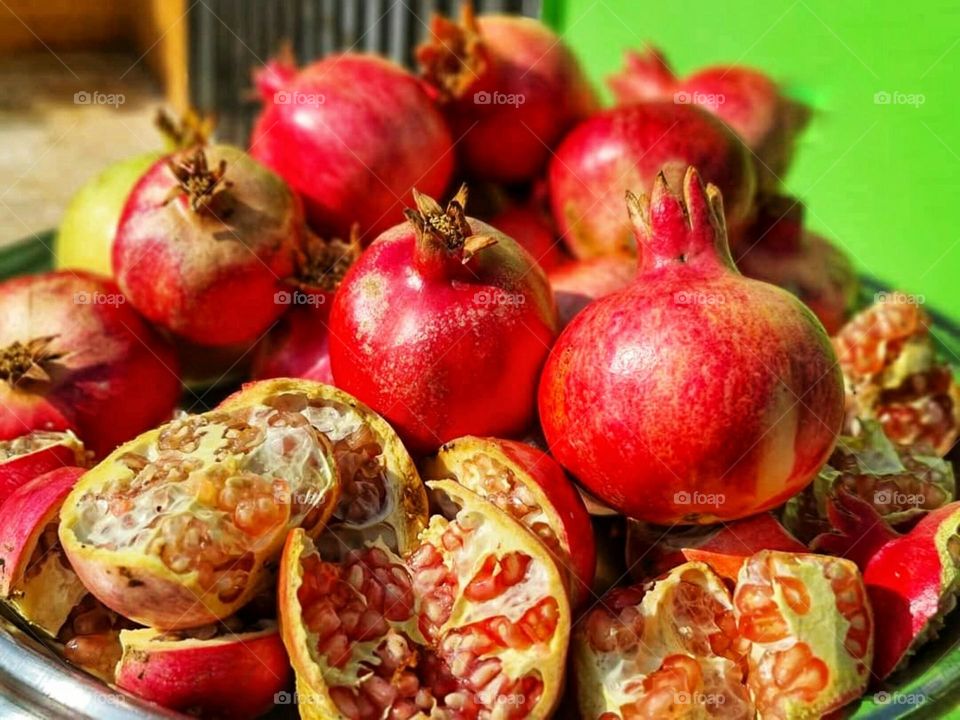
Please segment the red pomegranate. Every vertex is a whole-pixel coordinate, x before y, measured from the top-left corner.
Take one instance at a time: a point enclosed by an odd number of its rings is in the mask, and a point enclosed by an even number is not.
[[[537,379],[556,332],[556,311],[546,278],[534,259],[515,242],[492,227],[465,215],[466,190],[464,186],[445,210],[427,196],[416,193],[418,210],[408,210],[408,220],[379,237],[347,274],[335,296],[331,316],[331,364],[337,385],[367,404],[391,422],[412,451],[427,452],[456,437],[471,434],[501,437],[522,434],[534,418]]]
[[[497,228],[504,234],[512,238],[537,260],[538,264],[548,272],[565,261],[566,256],[559,241],[551,218],[535,201],[506,207],[489,220],[490,224]]]
[[[798,296],[818,317],[829,334],[833,335],[842,328],[856,303],[859,291],[859,281],[852,263],[844,252],[828,240],[805,229],[803,221],[804,209],[797,199],[773,194],[758,199],[756,218],[732,253],[738,269],[746,276],[780,286]]]
[[[117,445],[170,418],[182,391],[174,350],[141,320],[112,281],[80,271],[62,271],[16,278],[0,284],[0,377],[0,441],[15,438],[35,430],[73,430],[96,456],[103,456]]]
[[[829,456],[843,421],[843,383],[828,337],[814,315],[792,295],[772,285],[744,278],[736,271],[728,251],[720,191],[710,184],[705,190],[696,171],[690,167],[685,175],[683,197],[675,196],[661,173],[648,202],[628,193],[628,206],[642,250],[637,278],[629,288],[592,303],[562,332],[543,370],[539,400],[541,425],[555,457],[602,500],[628,516],[655,523],[702,523],[743,517],[778,505],[806,486]]]
[[[298,71],[289,61],[274,61],[256,79],[265,106],[253,127],[249,153],[281,175],[304,198],[308,219],[317,231],[347,237],[353,224],[358,222],[363,240],[368,241],[401,220],[404,205],[410,203],[413,185],[432,195],[440,195],[450,182],[454,161],[450,133],[443,118],[416,77],[388,60],[370,55],[346,53],[325,58]]]
[[[810,114],[807,107],[785,96],[776,82],[766,74],[758,70],[738,65],[715,65],[703,69],[679,79],[671,69],[662,52],[649,46],[643,52],[627,51],[623,70],[606,80],[620,105],[653,100],[670,100],[679,104],[696,104],[717,116],[742,138],[754,155],[761,185],[774,188],[779,184],[792,158],[796,136],[805,128]]]
[[[330,365],[328,328],[330,309],[334,293],[346,272],[359,256],[361,250],[357,233],[353,232],[348,243],[336,238],[326,241],[311,234],[305,249],[298,258],[297,269],[289,287],[277,296],[290,305],[289,310],[256,348],[252,366],[253,379],[287,377],[314,380],[328,384],[334,384]]]
[[[688,165],[697,166],[706,180],[718,186],[726,199],[727,224],[732,231],[740,231],[752,210],[755,180],[749,154],[742,141],[716,118],[698,107],[667,102],[645,102],[601,112],[580,124],[565,138],[550,162],[548,176],[552,211],[562,237],[575,257],[586,258],[618,251],[632,253],[636,250],[632,226],[623,211],[622,199],[625,188],[638,188],[648,193],[658,172],[664,171],[674,190],[679,191],[684,171]]]
[[[636,273],[637,262],[635,258],[625,254],[613,254],[563,264],[549,272],[548,277],[556,300],[561,327],[565,327],[582,309],[595,300],[625,288],[630,284]]]
[[[135,307],[152,322],[189,341],[205,346],[222,346],[257,341],[284,309],[274,300],[282,279],[292,273],[294,252],[303,245],[304,225],[301,203],[282,180],[239,149],[228,146],[209,146],[182,152],[156,162],[137,183],[127,201],[113,246],[113,267],[119,285]]]
[[[454,134],[463,169],[471,179],[513,182],[532,180],[545,165],[550,153],[570,126],[598,108],[598,100],[572,52],[554,32],[534,19],[503,15],[474,16],[471,4],[465,3],[461,24],[435,15],[431,27],[433,37],[417,49],[417,57],[426,80],[436,89]]]

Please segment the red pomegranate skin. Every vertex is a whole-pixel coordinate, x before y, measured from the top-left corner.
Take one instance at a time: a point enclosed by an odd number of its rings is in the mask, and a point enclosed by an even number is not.
[[[366,243],[401,220],[403,207],[412,203],[412,186],[430,195],[441,195],[450,181],[455,161],[450,132],[443,118],[418,79],[399,66],[373,55],[347,53],[328,57],[307,66],[283,85],[284,73],[272,73],[268,82],[262,83],[264,107],[256,121],[250,142],[250,154],[281,175],[304,199],[308,220],[315,231],[347,238],[354,223],[358,223],[361,237]]]
[[[636,274],[637,264],[636,258],[623,254],[615,254],[591,258],[587,260],[567,262],[551,270],[548,276],[556,301],[561,328],[566,326],[582,309],[595,300],[625,288],[630,284]]]
[[[124,208],[113,248],[113,267],[118,283],[136,309],[153,323],[197,345],[219,347],[256,341],[286,308],[275,301],[275,294],[283,288],[282,280],[292,272],[294,253],[305,241],[302,205],[281,178],[236,148],[222,145],[203,148],[208,165],[213,169],[222,160],[226,162],[225,179],[232,184],[222,190],[223,204],[208,211],[193,210],[185,193],[167,202],[178,183],[166,157],[154,164],[136,184]],[[173,163],[186,161],[195,151],[187,150],[172,157]]]
[[[433,39],[418,48],[417,56],[427,81],[436,86],[453,135],[463,171],[472,180],[518,183],[534,179],[544,168],[552,150],[571,126],[599,108],[598,99],[572,51],[557,34],[535,19],[504,15],[485,15],[474,18],[467,9],[460,25],[440,16],[433,18]]]
[[[80,271],[63,271],[13,279],[0,284],[0,355],[14,343],[53,336],[47,349],[61,357],[53,361],[39,363],[50,380],[30,380],[22,376],[18,382],[0,379],[0,440],[16,438],[33,430],[73,430],[97,457],[171,417],[182,392],[175,352],[170,345],[142,321],[111,280]]]
[[[330,354],[335,383],[388,419],[413,453],[433,452],[446,441],[465,435],[508,437],[521,435],[534,420],[538,377],[556,333],[556,311],[546,277],[533,258],[514,241],[478,219],[464,218],[473,234],[491,236],[497,243],[481,249],[464,264],[462,251],[452,252],[428,244],[409,222],[394,227],[375,241],[348,272],[335,295],[331,313]]]
[[[683,199],[674,195],[661,175],[648,206],[634,197],[629,203],[643,250],[637,277],[631,287],[590,304],[561,334],[544,368],[539,395],[540,420],[552,454],[591,491],[610,506],[631,517],[660,524],[701,523],[740,518],[779,505],[811,481],[832,450],[843,419],[843,384],[829,339],[815,316],[788,292],[737,274],[726,243],[720,194],[714,185],[705,191],[692,167],[685,177]]]
[[[551,218],[534,203],[524,205],[516,205],[505,208],[490,220],[490,224],[498,229],[504,234],[512,238],[536,259],[541,268],[548,272],[564,262],[567,258],[557,237]]]
[[[779,86],[770,76],[753,68],[735,65],[718,65],[705,68],[679,79],[670,68],[663,54],[655,48],[648,48],[643,52],[627,51],[623,71],[608,77],[607,82],[620,105],[653,100],[671,100],[675,102],[696,104],[717,116],[742,138],[747,146],[753,152],[759,179],[764,186],[777,186],[786,172],[793,154],[796,136],[801,132],[809,119],[808,109],[783,95]]]
[[[615,252],[635,252],[632,225],[623,210],[622,198],[625,188],[649,192],[657,173],[664,170],[674,189],[679,190],[683,172],[688,165],[697,166],[705,180],[719,186],[725,199],[728,225],[737,232],[750,215],[755,188],[754,172],[746,146],[721,122],[697,106],[660,102],[645,102],[604,111],[577,125],[560,145],[550,163],[548,172],[551,209],[562,238],[573,255],[582,259]]]
[[[334,384],[329,355],[329,317],[333,293],[300,290],[301,298],[310,298],[312,302],[296,305],[289,310],[258,346],[255,352],[252,369],[252,377],[256,380],[283,377],[299,378],[318,381],[330,385]]]

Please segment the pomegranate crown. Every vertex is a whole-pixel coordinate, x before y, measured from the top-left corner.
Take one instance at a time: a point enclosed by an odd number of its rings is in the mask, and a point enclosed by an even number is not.
[[[431,248],[444,249],[448,255],[459,257],[461,263],[466,264],[478,251],[497,243],[496,238],[488,234],[474,234],[465,214],[465,207],[468,195],[467,185],[463,184],[444,210],[433,198],[413,190],[413,195],[418,209],[405,209],[405,215],[414,228],[421,244]]]
[[[64,353],[53,350],[52,345],[57,338],[57,335],[34,338],[24,343],[16,341],[0,351],[0,379],[15,387],[22,381],[49,382],[51,378],[48,372],[52,365],[63,359]]]
[[[608,77],[606,83],[620,103],[626,103],[660,98],[671,92],[677,80],[663,52],[655,46],[646,42],[643,51],[626,50],[623,70]]]
[[[309,232],[305,248],[297,252],[296,274],[293,280],[294,284],[308,288],[316,288],[328,292],[335,291],[346,273],[359,257],[362,251],[359,234],[359,223],[353,223],[347,242],[337,237],[326,240]]]
[[[637,240],[640,245],[643,266],[658,266],[668,264],[686,264],[701,261],[719,261],[732,268],[733,264],[727,243],[722,197],[719,189],[713,183],[704,187],[697,169],[691,166],[686,169],[682,184],[682,197],[672,192],[663,169],[658,173],[651,196],[640,197],[628,190],[626,194],[626,202]]]
[[[439,14],[433,16],[430,27],[432,38],[417,48],[416,56],[422,75],[427,82],[438,90],[443,100],[455,99],[463,96],[486,71],[488,59],[472,2],[469,0],[463,4],[461,21],[458,23]]]
[[[154,123],[156,127],[172,149],[186,149],[207,144],[216,124],[213,115],[203,115],[190,106],[178,119],[162,108],[158,109]]]
[[[182,195],[187,196],[191,210],[198,212],[206,210],[212,211],[214,202],[224,189],[231,187],[232,183],[225,179],[226,161],[221,159],[216,168],[210,170],[205,152],[202,147],[197,147],[193,152],[179,157],[167,159],[167,164],[177,181],[177,185],[173,187],[165,200],[165,204]]]

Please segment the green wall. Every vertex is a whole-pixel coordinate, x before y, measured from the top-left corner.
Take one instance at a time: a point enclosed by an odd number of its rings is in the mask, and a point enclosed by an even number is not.
[[[806,201],[808,225],[845,247],[862,271],[904,291],[923,294],[930,306],[960,320],[960,1],[909,2],[848,0],[806,0],[767,2],[756,0],[689,0],[657,3],[644,0],[545,0],[544,15],[575,49],[599,85],[606,74],[620,67],[622,50],[649,41],[659,44],[680,74],[710,63],[743,63],[766,69],[786,86],[790,94],[812,105],[816,113],[800,144],[787,184],[789,191]],[[874,96],[879,92],[920,95],[916,103],[877,104]]]

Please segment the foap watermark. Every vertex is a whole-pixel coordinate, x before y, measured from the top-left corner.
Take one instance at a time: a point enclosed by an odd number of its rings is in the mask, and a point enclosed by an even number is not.
[[[484,289],[475,293],[474,298],[474,302],[479,305],[501,305],[506,306],[523,305],[526,301],[526,297],[521,293],[510,293],[497,289],[492,290]]]
[[[308,93],[297,91],[292,91],[282,90],[274,93],[273,102],[278,105],[290,105],[312,107],[317,107],[325,104],[326,100],[325,95],[320,93]]]
[[[882,506],[911,507],[918,507],[923,506],[926,502],[926,497],[921,493],[904,493],[896,490],[888,489],[884,489],[874,492],[874,504]]]
[[[915,107],[919,107],[926,103],[926,98],[924,94],[920,93],[908,93],[900,91],[887,91],[883,90],[875,93],[873,97],[874,104],[879,105],[903,105]]]
[[[119,293],[105,293],[96,291],[94,292],[80,291],[82,292],[75,292],[73,296],[73,301],[75,305],[104,305],[117,306],[125,304],[126,300],[125,296]]]
[[[676,91],[673,96],[673,100],[675,104],[690,104],[705,105],[713,107],[721,105],[725,103],[725,95],[718,93],[706,93],[698,92]]]
[[[508,694],[500,694],[495,697],[495,704],[511,707],[522,707],[526,705],[527,699],[526,695],[518,693],[512,693]]]
[[[874,302],[879,303],[904,304],[910,304],[921,305],[925,303],[925,296],[922,294],[914,294],[897,291],[881,291],[874,294]]]
[[[673,497],[674,504],[678,505],[702,507],[719,507],[725,504],[725,495],[721,493],[705,493],[697,491],[690,492],[686,491],[677,491]]]
[[[873,695],[874,702],[880,705],[899,705],[914,706],[924,704],[927,700],[926,694],[920,693],[910,693],[879,691]]]
[[[89,91],[84,90],[74,93],[73,100],[75,105],[87,105],[112,106],[116,108],[125,103],[125,95],[121,93],[105,93],[97,91]]]
[[[679,291],[674,294],[674,300],[677,305],[704,305],[709,306],[725,304],[725,299],[723,294],[710,292],[696,291]]]
[[[517,93],[504,93],[497,91],[492,92],[486,91],[479,91],[474,94],[474,103],[478,105],[508,105],[518,107],[525,103],[525,95]]]
[[[291,291],[277,291],[274,295],[274,303],[278,305],[285,305],[318,306],[326,303],[326,296],[322,293],[309,293],[297,290]]]
[[[676,705],[695,705],[703,707],[714,707],[722,705],[726,702],[726,695],[719,693],[687,692],[681,691],[674,694],[674,700]]]

